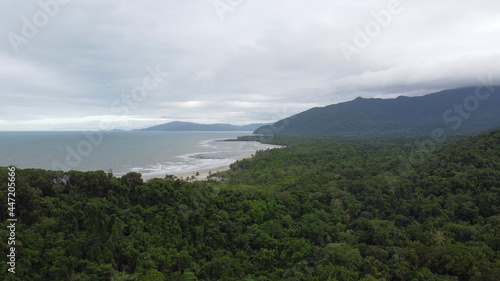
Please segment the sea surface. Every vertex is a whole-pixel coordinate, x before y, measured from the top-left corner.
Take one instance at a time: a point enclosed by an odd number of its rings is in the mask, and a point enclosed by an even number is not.
[[[85,171],[102,170],[106,172],[111,172],[116,176],[120,176],[130,172],[137,172],[147,176],[153,176],[184,173],[207,169],[214,169],[229,165],[234,162],[236,157],[252,154],[259,150],[266,149],[270,146],[251,142],[240,142],[222,141],[229,139],[233,139],[238,136],[251,135],[253,132],[143,132],[139,131],[127,132],[102,132],[0,132],[0,166],[8,166],[12,165],[18,168],[37,168],[51,170],[72,170]]]

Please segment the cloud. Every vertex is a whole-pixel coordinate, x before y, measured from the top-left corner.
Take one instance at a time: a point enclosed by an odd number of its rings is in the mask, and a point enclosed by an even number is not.
[[[470,86],[474,86],[481,83],[481,79],[485,80],[490,75],[494,73],[500,73],[500,52],[484,55],[469,55],[433,61],[405,63],[384,70],[374,71],[367,71],[361,74],[345,77],[336,81],[334,87],[355,93],[376,93],[389,95],[415,93],[422,94],[433,90],[465,87]]]
[[[36,34],[19,45],[16,53],[8,34],[22,36],[27,21],[34,23],[33,17],[45,11],[37,1],[30,3],[7,1],[0,13],[0,95],[0,130],[68,129],[97,128],[96,116],[113,119],[118,127],[135,128],[176,120],[208,123],[212,122],[241,124],[274,121],[313,107],[349,100],[358,96],[371,97],[390,97],[402,94],[418,95],[441,89],[477,85],[477,77],[498,73],[500,24],[495,13],[500,7],[500,3],[484,0],[473,1],[419,1],[399,0],[402,12],[392,15],[390,22],[347,62],[339,46],[343,41],[353,45],[357,29],[362,29],[375,18],[373,14],[388,8],[390,0],[376,0],[348,3],[323,0],[303,1],[245,1],[225,13],[222,22],[211,1],[102,1],[69,1],[48,17],[47,23],[37,29]],[[156,88],[148,92],[147,98],[117,115],[113,107],[142,83],[148,67],[157,67],[170,75]],[[42,0],[41,3],[60,3],[55,0]]]

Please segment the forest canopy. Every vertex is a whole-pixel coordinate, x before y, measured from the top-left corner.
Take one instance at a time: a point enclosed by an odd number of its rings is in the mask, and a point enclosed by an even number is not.
[[[498,280],[500,273],[500,130],[485,135],[456,139],[429,151],[423,151],[414,139],[273,137],[272,142],[282,144],[287,147],[257,152],[254,157],[234,163],[229,171],[213,175],[216,180],[189,182],[171,176],[144,181],[139,173],[130,173],[118,178],[102,171],[83,172],[73,171],[68,172],[25,169],[16,171],[17,265],[15,275],[7,272],[8,265],[3,261],[0,266],[0,279],[6,280],[312,280]],[[0,180],[2,184],[0,206],[2,253],[8,253],[7,192],[8,170],[0,167]]]

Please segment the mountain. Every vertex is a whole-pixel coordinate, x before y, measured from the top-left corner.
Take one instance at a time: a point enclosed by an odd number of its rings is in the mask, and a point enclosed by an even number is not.
[[[253,131],[260,127],[270,124],[253,124],[238,126],[239,125],[221,124],[202,124],[187,122],[174,121],[166,124],[158,125],[143,129],[139,129],[138,131]]]
[[[408,97],[402,96],[393,99],[357,98],[351,101],[322,107],[317,107],[279,121],[272,125],[264,126],[255,130],[253,134],[337,136],[354,136],[371,135],[375,136],[394,135],[416,135],[429,134],[433,132],[445,132],[449,134],[461,134],[480,133],[500,127],[500,87],[485,87],[481,88],[467,88],[448,90],[417,97]]]

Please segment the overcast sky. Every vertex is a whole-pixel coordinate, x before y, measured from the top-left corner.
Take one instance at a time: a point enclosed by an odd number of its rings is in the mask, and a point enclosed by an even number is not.
[[[480,79],[500,81],[500,1],[492,0],[418,0],[369,0],[363,1],[301,0],[165,0],[125,1],[81,0],[48,0],[32,1],[2,0],[0,17],[0,130],[97,130],[103,120],[115,128],[127,129],[140,128],[177,120],[204,123],[222,123],[243,124],[275,121],[314,107],[351,100],[359,96],[389,98],[401,95],[416,96],[444,89],[479,85]]]

